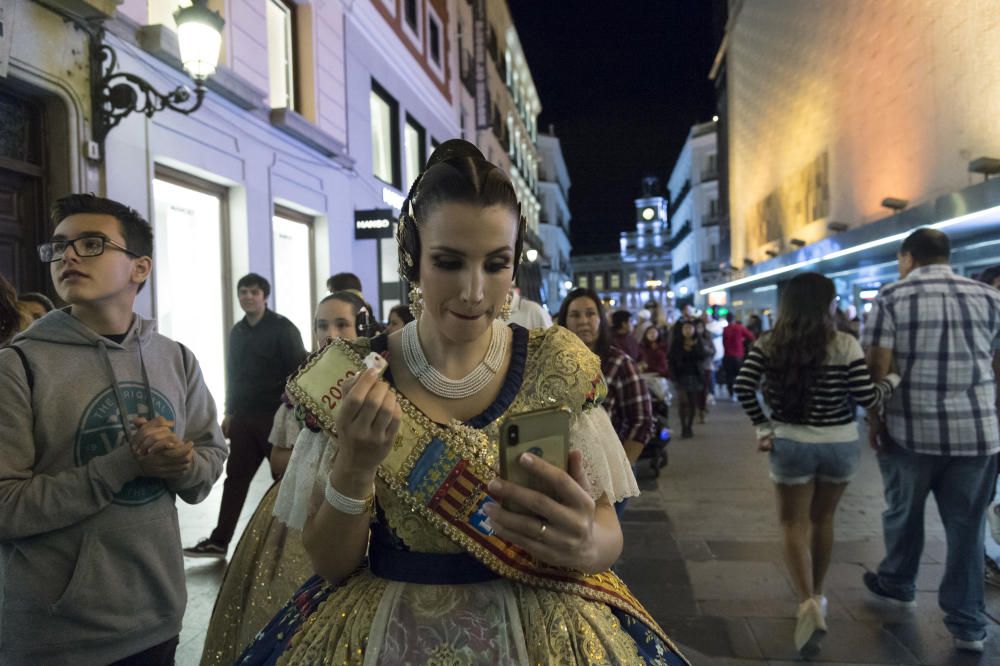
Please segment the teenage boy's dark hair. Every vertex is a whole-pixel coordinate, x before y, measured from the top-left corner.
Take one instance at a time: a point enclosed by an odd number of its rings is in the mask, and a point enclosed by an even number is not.
[[[237,290],[244,287],[259,287],[262,292],[263,292],[265,299],[269,297],[271,289],[270,285],[267,279],[260,275],[255,273],[250,273],[240,278],[237,284]]]
[[[343,272],[330,276],[327,281],[327,287],[329,292],[348,291],[353,290],[358,292],[362,292],[362,284],[360,278],[354,274],[349,272]]]
[[[71,194],[56,200],[50,211],[50,218],[53,228],[69,216],[77,214],[88,214],[109,215],[117,220],[128,250],[140,256],[153,257],[153,233],[151,225],[134,209],[119,202],[88,193],[86,194]],[[147,282],[143,282],[138,286],[138,291],[142,290]]]
[[[626,310],[618,310],[611,314],[612,329],[616,330],[631,321],[631,313]]]
[[[950,238],[945,234],[935,229],[922,228],[915,231],[904,240],[899,251],[911,255],[918,265],[924,265],[934,263],[946,263],[950,256]]]

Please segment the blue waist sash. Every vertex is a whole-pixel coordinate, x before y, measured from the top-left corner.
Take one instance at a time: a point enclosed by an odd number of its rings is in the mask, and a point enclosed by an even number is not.
[[[369,568],[374,575],[384,579],[402,582],[436,585],[447,585],[479,583],[492,581],[501,577],[468,553],[426,553],[403,550],[394,545],[392,536],[386,527],[380,523],[374,523],[371,528],[371,537],[368,554]]]

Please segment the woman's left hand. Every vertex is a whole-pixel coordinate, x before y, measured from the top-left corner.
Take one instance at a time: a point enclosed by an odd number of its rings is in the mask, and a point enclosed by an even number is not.
[[[539,560],[548,564],[562,566],[584,571],[594,571],[599,558],[598,545],[595,535],[596,504],[589,494],[590,485],[584,472],[581,455],[577,450],[569,454],[568,472],[526,452],[519,459],[519,463],[531,474],[542,480],[553,492],[550,496],[509,481],[497,478],[490,482],[488,488],[491,496],[498,501],[483,507],[497,536],[521,547]],[[503,508],[499,503],[504,501],[514,504],[531,513],[520,513]]]

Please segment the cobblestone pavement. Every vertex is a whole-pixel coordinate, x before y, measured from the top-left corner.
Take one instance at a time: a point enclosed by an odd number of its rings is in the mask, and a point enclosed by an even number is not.
[[[695,425],[695,438],[670,443],[670,464],[656,480],[640,465],[642,496],[632,501],[624,517],[625,551],[617,569],[652,613],[695,663],[718,665],[756,664],[785,665],[798,661],[791,640],[796,597],[782,561],[773,489],[767,475],[766,457],[755,452],[753,432],[737,404],[722,401],[710,412],[707,425]],[[916,611],[887,610],[866,598],[861,580],[863,571],[874,568],[884,553],[881,534],[882,486],[874,455],[865,448],[860,472],[846,493],[837,516],[837,538],[827,589],[830,605],[829,629],[821,655],[811,663],[835,666],[842,664],[955,666],[1000,665],[1000,631],[995,623],[990,626],[986,654],[979,656],[955,653],[936,601],[936,589],[943,570],[945,547],[942,527],[933,506],[928,508],[926,542],[918,584]],[[187,568],[189,601],[177,661],[178,666],[197,665],[223,567],[222,563],[188,559]],[[179,506],[183,544],[188,545],[208,535],[214,525],[221,496],[221,482],[201,506]],[[241,529],[271,481],[263,467],[255,479],[240,524]],[[987,610],[994,622],[1000,619],[1000,590],[987,588]]]

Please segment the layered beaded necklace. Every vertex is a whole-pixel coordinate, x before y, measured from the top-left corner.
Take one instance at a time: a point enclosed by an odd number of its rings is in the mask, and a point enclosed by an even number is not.
[[[440,397],[455,400],[471,397],[487,386],[501,369],[511,329],[499,320],[494,320],[491,329],[491,341],[484,359],[465,377],[458,379],[450,379],[429,364],[420,343],[417,327],[417,319],[404,326],[402,334],[402,349],[404,361],[409,371],[425,389]]]

